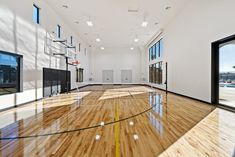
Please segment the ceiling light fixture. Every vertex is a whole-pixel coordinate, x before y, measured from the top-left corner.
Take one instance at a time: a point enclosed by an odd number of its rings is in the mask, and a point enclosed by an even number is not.
[[[104,50],[105,48],[103,46],[99,49]]]
[[[89,20],[86,22],[89,27],[92,27],[93,26],[93,22],[92,22],[90,17],[89,16]]]
[[[130,50],[134,50],[134,47],[131,47]]]
[[[99,42],[102,40],[100,38],[96,38],[96,41]]]
[[[147,27],[148,23],[146,19],[147,15],[147,12],[145,12],[143,16],[142,28],[143,27]]]
[[[147,27],[148,23],[147,21],[143,21],[142,23],[142,27]]]
[[[93,25],[92,21],[87,21],[87,25],[90,27],[94,26]]]
[[[134,42],[138,42],[139,40],[136,34],[134,41]]]

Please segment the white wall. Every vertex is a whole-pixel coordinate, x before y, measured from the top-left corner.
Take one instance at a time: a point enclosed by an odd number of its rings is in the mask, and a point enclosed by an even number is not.
[[[211,43],[222,38],[235,34],[235,20],[232,18],[235,14],[234,8],[235,4],[235,0],[192,0],[178,15],[173,21],[169,23],[168,27],[164,29],[163,39],[164,47],[164,60],[168,62],[169,69],[168,70],[168,80],[169,90],[181,94],[202,100],[209,102],[211,101]]]
[[[79,66],[84,69],[85,75],[84,81],[88,81],[89,68],[88,61],[89,55],[89,51],[85,54],[84,50],[88,45],[78,38],[77,33],[73,31],[73,29],[68,26],[64,20],[60,18],[56,12],[52,9],[46,3],[41,1],[23,0],[17,2],[14,0],[1,0],[0,9],[0,50],[16,53],[23,55],[23,92],[15,94],[6,95],[0,96],[0,109],[2,109],[38,99],[42,98],[42,67],[61,69],[65,69],[65,59],[62,57],[55,57],[52,55],[53,51],[49,48],[48,44],[48,40],[46,38],[48,32],[51,33],[56,31],[56,25],[60,24],[62,28],[62,38],[68,38],[72,35],[74,38],[74,42],[81,43],[82,47],[81,51],[79,55],[81,63]],[[33,5],[34,3],[40,7],[41,19],[40,26],[32,22]],[[76,78],[75,75],[75,67],[69,67],[71,72],[72,84],[71,88],[75,88],[74,82]],[[61,51],[64,48],[57,46]]]
[[[114,83],[121,83],[121,70],[132,70],[132,83],[140,83],[141,81],[141,52],[139,48],[135,48],[134,50],[130,50],[130,48],[105,48],[105,50],[95,49],[92,50],[91,55],[91,72],[90,77],[93,79],[92,83],[103,83],[102,80],[102,71],[105,70],[113,70],[114,72]]]

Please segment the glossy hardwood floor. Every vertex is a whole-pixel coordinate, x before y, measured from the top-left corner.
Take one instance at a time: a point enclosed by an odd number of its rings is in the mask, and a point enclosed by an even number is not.
[[[235,148],[232,143],[235,137],[234,126],[229,124],[226,118],[234,120],[235,114],[218,109],[214,110],[214,107],[197,101],[170,94],[167,97],[163,92],[142,86],[115,86],[107,85],[105,86],[92,86],[83,88],[80,92],[75,92],[56,96],[49,98],[20,107],[16,109],[0,112],[0,156],[37,156],[94,157],[98,156],[117,157],[154,157],[159,155],[166,156],[171,156],[176,155],[181,156],[191,156],[192,152],[196,155],[200,155],[196,150],[200,143],[218,145],[215,147],[203,147],[204,153],[201,155],[211,156],[215,156],[214,150],[228,148],[224,151],[221,151],[215,155],[228,156],[231,155],[231,150]],[[189,143],[197,130],[198,132],[195,138],[199,141],[193,140],[192,142],[193,148],[187,152],[187,150],[178,151],[177,143],[186,137]],[[218,140],[232,136],[229,142],[224,142],[222,148],[220,148],[220,143],[210,142],[210,138],[217,138]],[[202,122],[204,126],[208,126],[206,131],[198,129],[194,131]],[[219,117],[224,120],[214,120],[215,116],[220,116],[221,112],[227,116]],[[100,139],[96,141],[96,135],[100,135]],[[214,131],[215,133],[207,135],[209,133]],[[215,129],[219,129],[220,133]]]

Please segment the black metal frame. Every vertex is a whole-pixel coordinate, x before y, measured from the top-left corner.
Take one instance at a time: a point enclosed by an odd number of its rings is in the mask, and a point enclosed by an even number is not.
[[[0,53],[13,56],[17,58],[18,66],[17,71],[18,69],[18,73],[17,78],[18,78],[17,87],[17,92],[13,92],[15,93],[18,93],[23,91],[23,86],[22,88],[23,80],[23,76],[20,74],[24,71],[22,70],[23,68],[23,55],[13,53],[1,50],[0,49]],[[12,94],[14,93],[10,93],[6,94],[2,94],[1,96],[4,95]]]
[[[57,30],[56,34],[57,32],[57,37],[60,38],[61,38],[61,27],[58,23],[57,26]]]
[[[219,58],[219,47],[220,45],[228,42],[231,41],[235,40],[235,35],[234,35],[221,39],[212,43],[211,46],[212,53],[211,68],[211,102],[214,104],[218,104],[216,105],[221,106],[227,108],[231,110],[235,110],[235,108],[228,106],[224,104],[220,104],[219,101]]]

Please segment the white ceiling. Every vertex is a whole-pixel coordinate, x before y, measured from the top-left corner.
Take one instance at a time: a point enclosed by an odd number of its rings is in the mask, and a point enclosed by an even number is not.
[[[83,40],[92,45],[97,47],[101,46],[108,47],[120,47],[141,46],[145,45],[160,29],[165,27],[177,14],[189,0],[49,0],[48,3],[68,22],[70,26],[76,30]],[[88,27],[86,23],[90,16],[93,23],[94,23],[94,27]],[[145,17],[149,24],[145,29],[141,25],[145,15]],[[128,9],[138,9],[138,12],[132,13],[128,12]],[[137,34],[139,42],[135,44],[134,39]],[[97,43],[95,40],[99,35],[101,42]],[[168,10],[164,10],[168,6],[172,8]],[[66,4],[68,8],[61,7]],[[78,20],[79,24],[74,23]],[[159,24],[155,25],[156,21]]]

